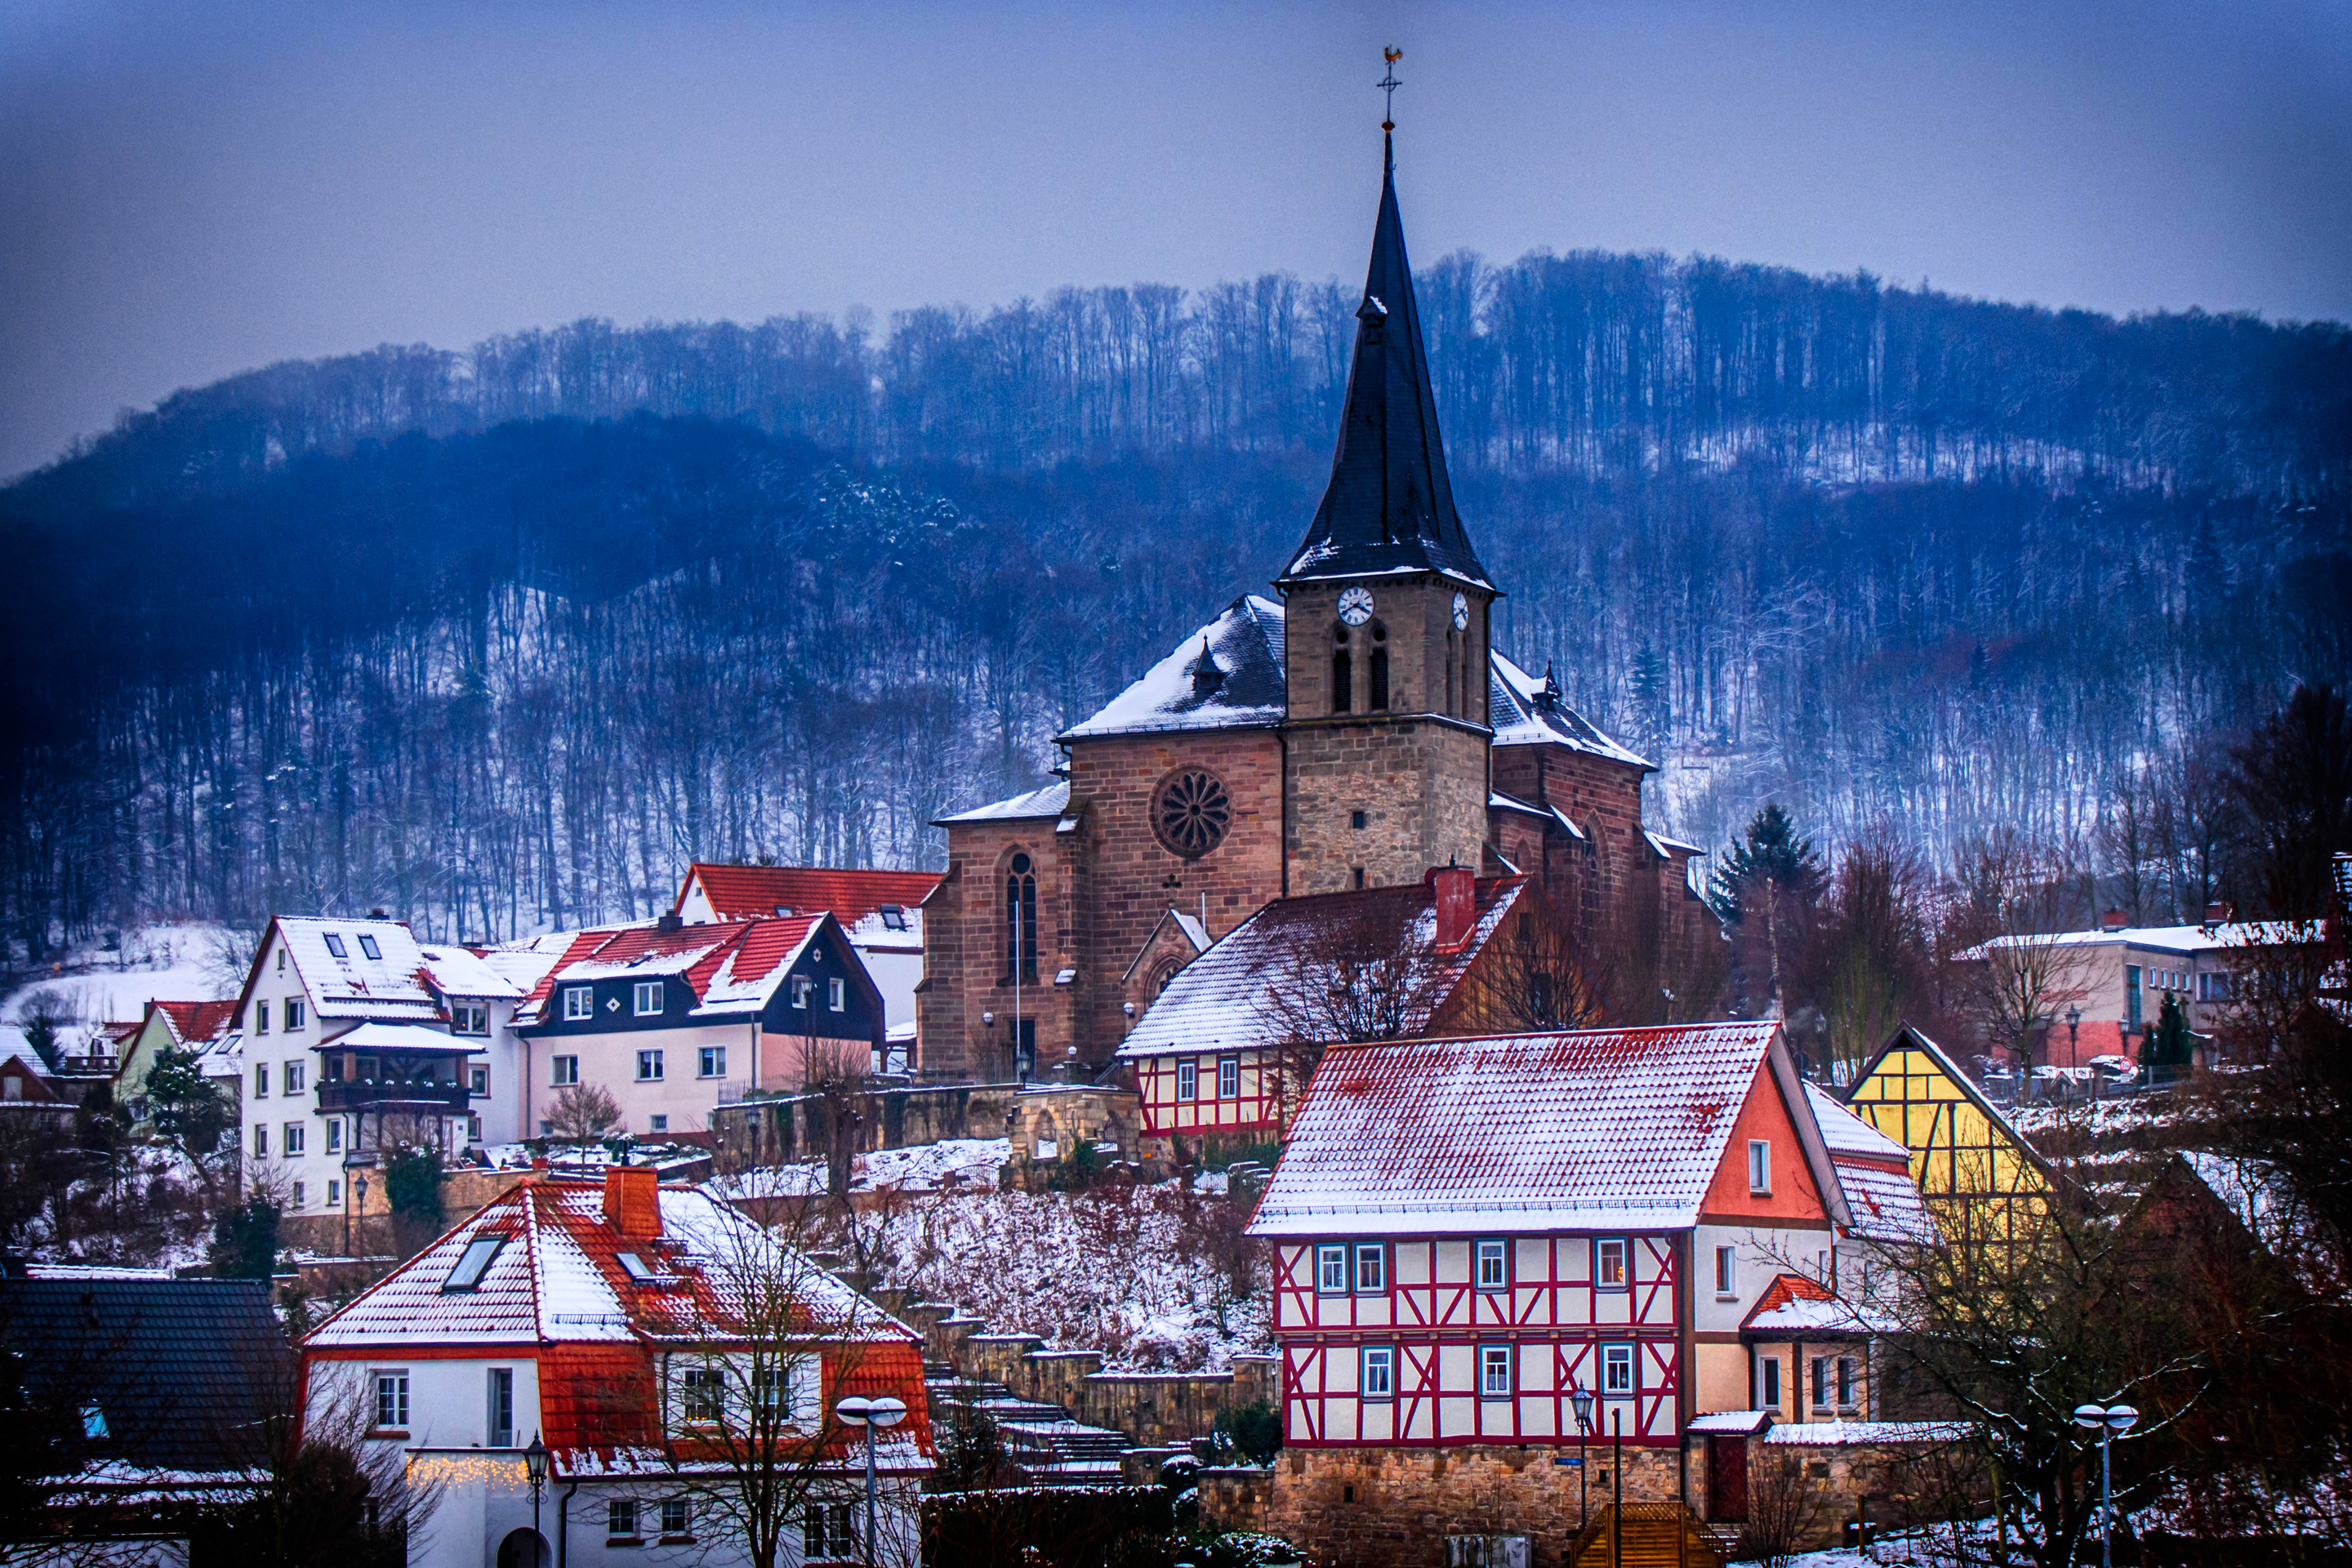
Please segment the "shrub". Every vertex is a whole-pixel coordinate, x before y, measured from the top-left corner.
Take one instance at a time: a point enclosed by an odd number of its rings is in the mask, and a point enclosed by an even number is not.
[[[1215,1430],[1223,1447],[1229,1447],[1245,1462],[1259,1465],[1269,1463],[1283,1445],[1279,1414],[1268,1401],[1262,1399],[1244,1406],[1220,1411]]]
[[[443,1220],[442,1186],[443,1165],[439,1153],[431,1148],[404,1148],[388,1158],[384,1166],[385,1198],[392,1213],[397,1217],[436,1227]]]
[[[216,1218],[210,1258],[215,1274],[223,1278],[268,1279],[273,1271],[278,1248],[278,1226],[282,1212],[279,1205],[265,1195],[256,1194],[241,1204],[226,1210]]]

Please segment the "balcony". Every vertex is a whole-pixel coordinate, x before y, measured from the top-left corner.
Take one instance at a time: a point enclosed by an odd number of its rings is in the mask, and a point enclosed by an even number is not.
[[[322,1111],[399,1110],[462,1114],[469,1110],[470,1095],[467,1083],[428,1079],[333,1079],[320,1082],[318,1087],[319,1109]]]

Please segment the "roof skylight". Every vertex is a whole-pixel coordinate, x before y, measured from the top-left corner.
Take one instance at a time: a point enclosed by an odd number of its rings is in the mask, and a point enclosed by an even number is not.
[[[341,936],[337,933],[330,931],[323,934],[324,943],[331,954],[338,958],[343,958],[347,956],[346,947]]]
[[[621,1252],[616,1255],[616,1260],[634,1283],[645,1284],[654,1281],[655,1275],[638,1254],[632,1252]]]
[[[362,932],[358,938],[359,944],[364,955],[371,960],[381,960],[382,953],[375,937]]]
[[[444,1292],[475,1290],[507,1238],[505,1233],[492,1236],[477,1236],[469,1242],[442,1287]]]

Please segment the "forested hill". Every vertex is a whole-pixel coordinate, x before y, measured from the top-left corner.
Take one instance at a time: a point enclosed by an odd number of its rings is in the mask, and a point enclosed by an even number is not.
[[[22,944],[150,914],[391,908],[439,934],[478,935],[648,910],[689,855],[936,864],[931,816],[1030,783],[1052,759],[1048,742],[1238,593],[1262,585],[1305,527],[1326,468],[1356,301],[1344,287],[1272,277],[1213,288],[1070,290],[999,310],[903,312],[879,338],[820,318],[623,330],[591,321],[447,353],[415,347],[271,368],[179,395],[0,493],[0,536],[16,590],[1,711],[0,913]],[[1696,259],[1540,254],[1499,269],[1457,255],[1419,280],[1464,518],[1504,587],[1503,645],[1526,663],[1554,662],[1575,701],[1664,760],[1670,826],[1713,842],[1769,792],[1832,838],[1889,817],[1937,849],[1995,822],[2079,837],[2120,783],[2266,710],[2292,680],[2352,674],[2352,333],[2191,314],[2117,321]]]

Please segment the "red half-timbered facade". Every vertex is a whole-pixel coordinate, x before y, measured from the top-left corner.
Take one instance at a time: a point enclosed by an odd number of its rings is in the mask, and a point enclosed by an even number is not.
[[[1744,1378],[1702,1391],[1696,1364],[1737,1354],[1738,1319],[1775,1277],[1759,1258],[1832,1240],[1848,1217],[1817,1125],[1776,1024],[1764,1022],[1342,1047],[1331,1049],[1313,1080],[1252,1232],[1272,1240],[1286,1444],[1299,1447],[1575,1444],[1580,1437],[1570,1398],[1580,1387],[1594,1394],[1591,1438],[1653,1446],[1677,1445],[1693,1415],[1747,1404]]]

